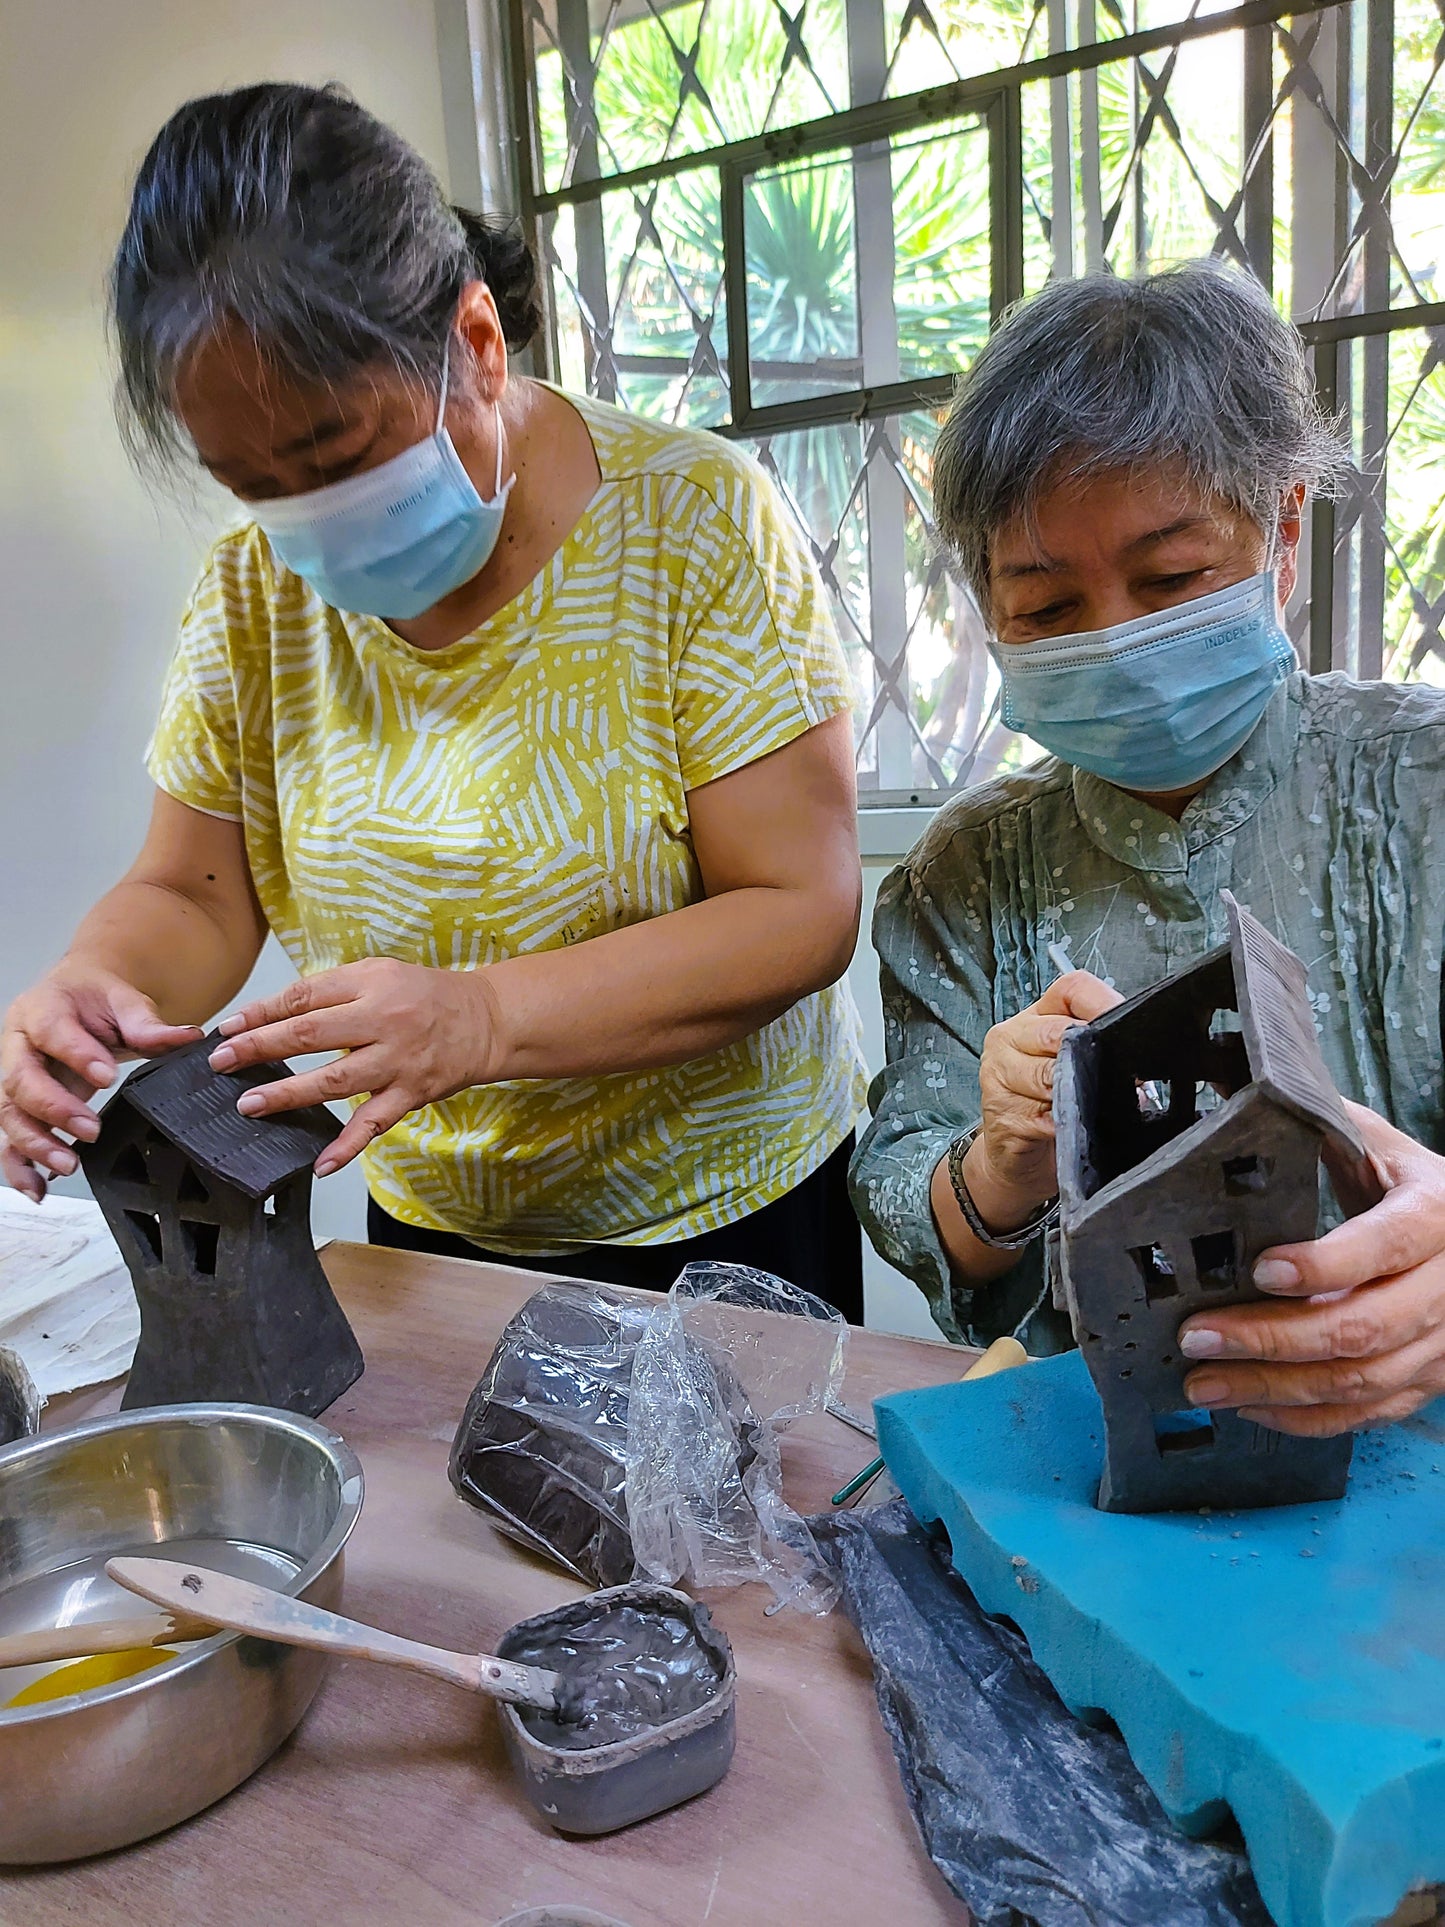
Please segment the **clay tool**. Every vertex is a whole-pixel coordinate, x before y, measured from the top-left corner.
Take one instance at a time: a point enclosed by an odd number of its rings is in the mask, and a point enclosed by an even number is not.
[[[824,1409],[846,1426],[869,1438],[876,1439],[876,1427],[872,1420],[844,1405],[841,1401],[830,1396],[825,1399]]]
[[[1028,1362],[1028,1355],[1020,1342],[1010,1335],[995,1340],[962,1376],[961,1382],[986,1377]],[[836,1508],[845,1504],[884,1470],[884,1459],[880,1456],[872,1461],[832,1497],[830,1504]]]
[[[215,1625],[190,1613],[170,1612],[102,1622],[82,1623],[0,1636],[0,1668],[36,1665],[133,1651],[210,1637],[217,1629]]]
[[[583,1711],[578,1690],[555,1671],[520,1664],[486,1654],[457,1653],[404,1638],[357,1622],[256,1584],[175,1561],[124,1556],[107,1562],[106,1572],[114,1582],[170,1611],[198,1610],[214,1625],[287,1644],[320,1650],[342,1658],[357,1658],[401,1666],[482,1694],[555,1715],[561,1721],[579,1718]]]
[[[1168,1091],[1158,1079],[1138,1080],[1139,1103],[1142,1114],[1152,1117],[1163,1116],[1168,1111]],[[1071,973],[1076,967],[1064,945],[1056,940],[1047,946],[1046,954],[1060,976]]]

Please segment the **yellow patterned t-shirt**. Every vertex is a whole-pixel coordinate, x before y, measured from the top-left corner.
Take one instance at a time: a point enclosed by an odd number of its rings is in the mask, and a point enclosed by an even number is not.
[[[688,827],[687,791],[753,762],[851,705],[849,681],[818,580],[767,478],[730,444],[571,398],[589,428],[602,474],[597,492],[565,545],[512,603],[455,645],[430,652],[411,647],[377,619],[335,611],[281,564],[253,525],[218,543],[188,608],[147,762],[156,784],[184,804],[242,823],[252,876],[269,924],[301,974],[379,955],[451,970],[580,942],[697,901],[704,893]],[[811,996],[744,1040],[675,1068],[581,1079],[520,1081],[470,1089],[411,1114],[365,1154],[370,1191],[392,1215],[525,1256],[593,1242],[663,1243],[722,1226],[781,1196],[812,1172],[852,1129],[864,1096],[856,1016],[845,984]]]

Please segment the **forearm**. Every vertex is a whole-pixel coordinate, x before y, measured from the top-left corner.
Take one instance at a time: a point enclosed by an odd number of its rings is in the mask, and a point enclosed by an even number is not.
[[[763,1027],[803,996],[837,979],[848,965],[857,924],[800,889],[743,887],[569,948],[510,958],[480,973],[497,1038],[485,1075],[490,1079],[574,1077],[645,1070],[685,1062],[725,1046]]]
[[[172,1024],[203,1023],[238,993],[255,963],[264,934],[258,919],[245,923],[172,885],[133,875],[123,880],[95,905],[80,925],[63,961],[111,972],[153,1000],[163,1021]]]
[[[1009,1272],[1019,1262],[1021,1253],[986,1246],[972,1233],[954,1193],[946,1156],[934,1167],[930,1187],[930,1202],[938,1234],[956,1280],[966,1288],[979,1288]],[[977,1139],[963,1159],[963,1176],[976,1210],[987,1229],[1002,1237],[1027,1222],[1038,1208],[1038,1200],[1031,1201],[998,1185],[987,1171]]]

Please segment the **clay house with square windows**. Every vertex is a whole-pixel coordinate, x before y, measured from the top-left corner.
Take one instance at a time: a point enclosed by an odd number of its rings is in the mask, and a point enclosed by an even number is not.
[[[1065,1037],[1055,1083],[1062,1275],[1074,1329],[1102,1402],[1107,1441],[1099,1507],[1116,1511],[1258,1506],[1341,1497],[1348,1478],[1352,1440],[1296,1438],[1255,1424],[1228,1410],[1200,1411],[1188,1405],[1177,1335],[1183,1319],[1201,1311],[1258,1300],[1251,1269],[1263,1250],[1316,1236],[1322,1157],[1342,1210],[1351,1215],[1379,1198],[1378,1178],[1320,1055],[1300,961],[1225,892],[1231,941],[1197,963]]]
[[[317,1416],[354,1382],[364,1368],[360,1348],[317,1259],[310,1224],[311,1166],[341,1127],[323,1106],[258,1120],[235,1109],[242,1091],[287,1075],[284,1065],[217,1075],[206,1062],[216,1036],[139,1066],[106,1104],[97,1142],[78,1146],[83,1168],[126,1262],[140,1306],[141,1334],[123,1403],[128,1408],[192,1401],[246,1402]]]

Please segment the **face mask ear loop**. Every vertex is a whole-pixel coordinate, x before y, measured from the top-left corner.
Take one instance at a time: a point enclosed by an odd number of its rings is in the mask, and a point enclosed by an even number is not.
[[[444,342],[440,400],[434,435],[440,435],[444,426],[446,405],[448,396],[449,370],[450,329]]]
[[[493,500],[497,499],[502,489],[503,447],[503,427],[499,401],[494,401],[494,409],[497,451],[494,481]]]

